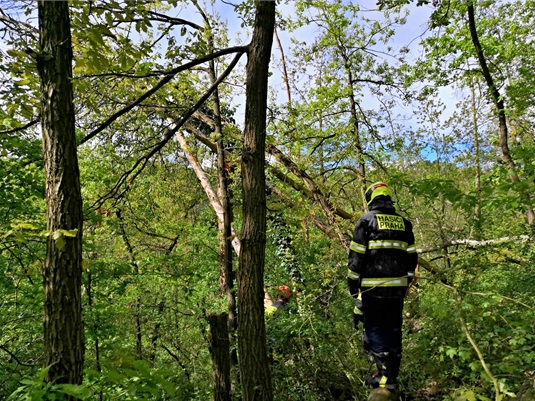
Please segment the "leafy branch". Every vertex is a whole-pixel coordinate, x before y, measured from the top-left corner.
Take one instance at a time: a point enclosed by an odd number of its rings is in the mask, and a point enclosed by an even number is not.
[[[92,207],[96,208],[100,207],[108,199],[115,197],[121,198],[127,192],[129,187],[125,188],[120,194],[118,189],[127,182],[133,182],[136,178],[143,170],[150,159],[170,141],[173,137],[184,125],[193,114],[201,107],[217,88],[222,81],[231,73],[241,57],[246,51],[248,47],[239,47],[243,50],[238,53],[226,69],[217,80],[202,97],[175,122],[173,128],[167,130],[163,140],[153,146],[151,150],[137,160],[133,167],[123,173],[111,190],[97,201]]]
[[[226,76],[228,76],[239,59],[247,50],[247,46],[238,46],[221,50],[184,64],[165,73],[166,76],[162,79],[154,86],[130,104],[115,113],[91,132],[84,137],[80,142],[81,145],[93,138],[109,126],[119,118],[140,104],[155,93],[174,78],[178,73],[187,70],[216,58],[230,54],[237,53],[236,57],[231,63],[231,67],[226,70],[215,85],[205,94],[197,104],[186,113],[184,122],[203,104]],[[160,149],[173,137],[174,133],[166,135],[164,142],[156,151]]]
[[[492,382],[495,390],[495,401],[501,401],[502,397],[500,393],[500,389],[499,384],[497,380],[490,370],[486,363],[483,355],[481,351],[473,338],[470,333],[468,329],[462,313],[461,301],[462,300],[456,288],[455,287],[451,287],[454,293],[455,302],[457,306],[458,314],[461,325],[462,330],[472,347],[476,353],[481,364],[485,372],[489,378]]]

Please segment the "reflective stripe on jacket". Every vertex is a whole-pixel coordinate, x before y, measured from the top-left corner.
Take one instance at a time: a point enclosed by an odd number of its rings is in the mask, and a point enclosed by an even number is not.
[[[358,284],[365,296],[384,297],[404,297],[409,280],[413,277],[417,262],[417,257],[412,224],[406,219],[396,213],[392,202],[386,199],[377,199],[370,204],[370,212],[361,217],[357,223],[350,246],[348,265],[348,280],[358,280]]]

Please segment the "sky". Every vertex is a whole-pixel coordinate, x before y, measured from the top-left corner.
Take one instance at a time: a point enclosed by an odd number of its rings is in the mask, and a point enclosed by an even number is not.
[[[420,38],[427,33],[427,23],[432,10],[431,6],[424,6],[420,7],[410,6],[406,24],[398,27],[392,44],[397,48],[410,47],[409,59],[415,59],[421,54],[422,50],[419,45]],[[218,14],[223,21],[227,21],[231,45],[243,45],[249,43],[251,32],[241,26],[242,22],[232,3],[238,4],[241,0],[215,0],[212,7],[214,12]],[[280,103],[286,103],[286,90],[280,66],[281,53],[275,41],[273,45],[271,70],[272,74],[269,84]],[[293,32],[285,31],[279,28],[277,32],[282,43],[286,59],[291,56],[291,38],[295,37],[299,40],[313,40],[317,32],[317,28],[311,26],[302,28]],[[191,6],[183,8],[178,8],[173,12],[182,18],[203,24],[202,18],[195,7]],[[375,0],[352,0],[364,10],[368,16],[375,16],[378,20],[383,16],[376,10]],[[241,126],[244,116],[244,96],[239,96],[234,99],[237,110],[236,120]],[[284,16],[293,15],[293,2],[278,1],[277,11]],[[243,69],[247,60],[243,56],[239,66]],[[442,94],[447,97],[452,95],[447,91]]]
[[[406,47],[410,48],[409,59],[413,60],[421,55],[422,50],[419,44],[421,37],[428,34],[427,25],[432,9],[429,5],[418,7],[412,5],[405,25],[398,27],[392,43],[396,48]],[[215,0],[214,9],[222,18],[228,22],[230,38],[238,42],[232,44],[247,44],[251,37],[245,33],[244,28],[240,27],[241,22],[238,18],[233,6],[227,1]],[[286,91],[281,70],[276,66],[280,64],[280,51],[275,41],[273,45],[270,85],[276,92],[280,93],[279,99],[282,104],[286,101]],[[312,40],[316,34],[316,27],[305,27],[291,33],[280,29],[277,32],[282,44],[286,58],[290,56],[291,42],[291,37],[295,37],[300,40]],[[372,11],[377,9],[375,0],[354,0],[366,13],[368,17],[375,16],[382,19],[382,13],[378,11]],[[278,13],[285,15],[293,15],[293,3],[283,4],[279,2],[277,6]],[[243,119],[243,99],[238,99],[238,111],[237,122]]]

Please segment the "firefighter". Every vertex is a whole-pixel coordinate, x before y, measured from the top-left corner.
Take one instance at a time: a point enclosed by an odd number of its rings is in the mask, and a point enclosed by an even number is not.
[[[358,220],[351,242],[348,260],[348,284],[351,295],[356,300],[353,316],[353,323],[356,329],[361,322],[364,328],[363,343],[365,352],[372,356],[377,368],[366,381],[374,388],[382,387],[396,393],[402,350],[402,315],[404,300],[408,286],[412,280],[417,263],[417,256],[412,225],[409,221],[396,213],[393,203],[391,190],[384,182],[376,182],[367,188],[365,196],[369,211]]]
[[[277,289],[275,302],[273,302],[272,298],[266,290],[264,292],[265,296],[264,301],[264,305],[267,315],[271,315],[284,306],[290,299],[292,295],[290,287],[286,285],[279,285]]]

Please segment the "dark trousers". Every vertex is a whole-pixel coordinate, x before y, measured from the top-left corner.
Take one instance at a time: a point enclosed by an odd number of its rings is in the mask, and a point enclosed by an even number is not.
[[[389,383],[395,383],[399,372],[402,349],[402,315],[404,302],[404,298],[381,298],[363,297],[364,327],[364,349],[372,355],[377,366],[379,375],[387,377]]]

